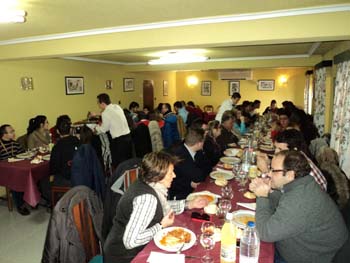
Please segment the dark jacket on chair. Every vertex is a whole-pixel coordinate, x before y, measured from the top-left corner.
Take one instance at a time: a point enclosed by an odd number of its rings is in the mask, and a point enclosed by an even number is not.
[[[131,132],[132,138],[133,141],[136,154],[136,157],[143,158],[144,155],[148,153],[152,152],[152,146],[149,129],[148,128],[145,124],[141,123]]]
[[[102,209],[102,204],[95,192],[85,186],[77,186],[68,191],[60,200],[57,204],[54,209],[48,226],[44,248],[41,263],[69,263],[86,262],[86,257],[84,248],[81,242],[80,237],[73,219],[73,207],[81,202],[85,200],[86,204],[93,223],[93,227],[98,239],[101,237],[101,227],[103,210]]]
[[[107,183],[106,194],[104,202],[104,211],[102,229],[102,242],[104,242],[113,224],[113,219],[115,215],[117,205],[122,195],[119,193],[114,192],[111,188],[118,178],[119,178],[124,174],[126,170],[128,170],[139,167],[141,164],[141,158],[134,158],[123,162],[119,164],[113,175],[109,177]]]
[[[94,149],[91,145],[87,144],[82,144],[78,149],[73,158],[71,170],[71,184],[73,187],[79,185],[84,185],[89,187],[97,193],[103,200],[105,193],[105,182],[104,175],[101,164],[98,158]]]

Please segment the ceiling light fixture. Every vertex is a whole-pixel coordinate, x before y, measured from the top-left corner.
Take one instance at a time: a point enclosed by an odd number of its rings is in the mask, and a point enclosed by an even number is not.
[[[181,50],[179,51],[171,51],[168,53],[162,56],[158,59],[156,59],[148,61],[149,66],[150,65],[154,65],[173,64],[192,63],[199,62],[203,62],[209,59],[208,58],[208,57],[200,55],[194,54],[189,50]]]
[[[22,10],[2,10],[4,11],[0,11],[0,23],[24,23],[26,20],[26,12]]]

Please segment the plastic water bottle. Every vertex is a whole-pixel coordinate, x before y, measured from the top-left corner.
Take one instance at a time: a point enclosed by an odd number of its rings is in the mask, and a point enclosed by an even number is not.
[[[233,213],[227,213],[226,216],[226,220],[223,226],[221,233],[221,246],[220,259],[220,263],[232,263],[236,262],[236,227],[233,223],[232,221],[233,217]]]
[[[243,153],[242,162],[242,170],[246,173],[248,173],[250,164],[250,153],[249,148],[245,148]]]
[[[255,227],[255,223],[250,221],[249,220],[241,238],[240,245],[240,257],[239,262],[242,263],[258,263],[259,254],[260,248],[260,240],[257,232]]]

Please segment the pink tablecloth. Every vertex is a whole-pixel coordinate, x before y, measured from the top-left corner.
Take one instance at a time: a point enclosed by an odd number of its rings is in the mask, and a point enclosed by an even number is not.
[[[183,214],[176,216],[174,226],[181,226],[189,229],[193,231],[197,236],[198,241],[198,235],[201,233],[200,229],[201,223],[192,221],[190,217],[192,211],[185,211]],[[272,263],[274,260],[274,244],[272,243],[261,242],[259,261],[261,263]],[[134,263],[145,263],[151,251],[156,251],[166,253],[157,247],[152,240],[132,261]],[[252,200],[247,199],[243,197],[243,192],[239,192],[237,182],[231,180],[230,182],[234,190],[234,196],[232,200],[232,204],[233,206],[232,210],[245,209],[245,208],[236,205],[237,202],[252,202]],[[207,177],[207,181],[199,185],[196,191],[200,191],[207,190],[217,194],[221,194],[221,188],[217,186]],[[196,256],[200,257],[204,255],[205,251],[198,242],[191,248],[182,252],[186,255]],[[216,243],[215,248],[211,252],[211,254],[214,258],[215,262],[220,262],[220,243]],[[186,262],[199,262],[198,258],[194,259],[186,258]],[[239,262],[239,249],[237,249],[237,262]],[[218,223],[218,220],[215,216],[213,222]]]
[[[49,176],[49,162],[45,161],[39,164],[30,164],[30,160],[24,160],[22,161],[14,162],[10,163],[6,161],[0,161],[0,185],[5,186],[12,190],[20,192],[24,192],[24,201],[32,206],[36,206],[40,200],[40,193],[37,187],[37,183],[40,179],[44,177]]]

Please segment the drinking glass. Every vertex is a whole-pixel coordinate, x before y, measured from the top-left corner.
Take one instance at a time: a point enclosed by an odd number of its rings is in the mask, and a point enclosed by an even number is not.
[[[204,256],[202,257],[201,262],[206,263],[213,263],[214,261],[214,260],[210,255],[210,250],[212,250],[214,248],[215,244],[214,236],[213,235],[209,235],[204,233],[205,234],[201,234],[200,238],[200,242],[202,246],[205,250],[206,252]]]
[[[233,197],[234,196],[232,188],[230,184],[227,184],[227,185],[221,188],[222,195],[221,193],[221,195],[223,199],[226,199],[231,200]]]
[[[218,210],[217,214],[220,220],[221,219],[225,219],[226,215],[231,209],[232,208],[231,201],[226,199],[221,199],[219,202],[218,206]]]
[[[215,224],[212,222],[203,222],[201,226],[201,230],[202,234],[213,235],[214,233],[215,228]]]
[[[239,185],[240,187],[238,191],[242,192],[246,190],[245,188],[247,181],[247,172],[246,172],[242,170],[241,170],[238,177],[239,177]]]

